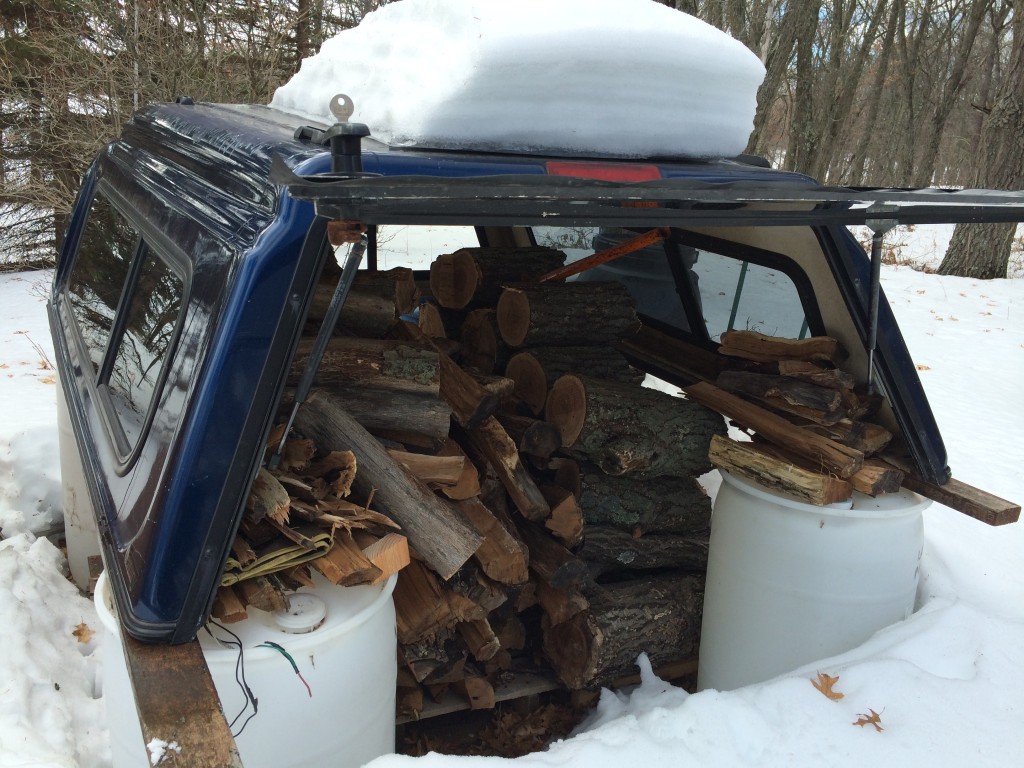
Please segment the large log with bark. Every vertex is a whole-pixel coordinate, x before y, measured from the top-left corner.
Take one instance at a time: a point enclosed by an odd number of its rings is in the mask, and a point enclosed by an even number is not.
[[[632,367],[621,353],[609,346],[573,346],[569,347],[536,347],[511,355],[505,367],[505,375],[515,381],[515,393],[536,414],[541,413],[551,386],[560,376],[569,373],[582,374],[599,379],[639,385],[645,378],[644,373]]]
[[[397,319],[414,308],[419,293],[410,269],[400,267],[386,271],[359,271],[341,312],[338,325],[354,335],[375,338],[381,338]],[[318,284],[311,303],[308,317],[309,321],[316,323],[322,321],[326,314],[335,290],[336,280],[326,279]]]
[[[400,524],[414,548],[443,578],[449,578],[471,557],[481,543],[481,537],[473,527],[390,456],[383,446],[348,414],[341,400],[323,391],[315,391],[299,410],[295,424],[297,429],[323,446],[346,447],[356,455],[359,469],[352,488],[368,496],[372,491],[376,508]]]
[[[628,533],[611,527],[588,525],[583,543],[575,552],[576,556],[588,564],[590,579],[595,581],[603,576],[625,572],[673,569],[684,571],[705,572],[707,568],[710,528],[684,535],[664,534],[653,534],[635,537]]]
[[[694,477],[710,469],[707,453],[711,435],[725,433],[725,423],[716,413],[691,400],[675,397],[660,391],[569,374],[558,379],[552,387],[545,409],[545,419],[560,426],[564,447],[589,459],[609,475],[622,475],[633,472],[648,476],[667,475]]]
[[[603,586],[588,595],[589,609],[578,613],[567,621],[549,627],[544,634],[544,650],[559,678],[572,690],[605,684],[617,677],[634,671],[638,655],[645,652],[654,666],[690,657],[697,653],[703,600],[703,576],[670,574]]]
[[[359,424],[376,435],[400,440],[404,434],[410,433],[427,438],[427,443],[439,443],[447,436],[453,411],[446,401],[433,395],[395,390],[381,390],[359,387],[323,387],[322,391],[336,398]],[[421,440],[414,443],[420,446]]]
[[[586,282],[563,284],[522,284],[505,287],[497,304],[497,322],[502,338],[510,347],[602,345],[625,338],[636,332],[640,324],[636,314],[634,301],[626,288],[619,282]]]
[[[711,499],[695,478],[667,476],[642,479],[629,476],[609,476],[591,464],[574,470],[568,464],[560,473],[559,481],[571,489],[578,487],[579,501],[586,526],[610,526],[635,535],[654,533],[687,534],[705,529],[710,524],[711,510]],[[568,474],[574,473],[578,478],[574,481]]]
[[[495,247],[463,248],[451,254],[439,255],[430,267],[430,290],[435,299],[444,307],[460,309],[472,306],[495,305],[504,284],[526,282],[562,265],[566,258],[564,253],[555,249],[539,246],[527,247]]]

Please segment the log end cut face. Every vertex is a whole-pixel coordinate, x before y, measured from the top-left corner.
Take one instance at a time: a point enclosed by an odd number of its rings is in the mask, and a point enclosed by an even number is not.
[[[506,288],[502,293],[496,306],[498,327],[505,343],[512,347],[518,347],[523,344],[530,328],[531,320],[530,300],[524,291],[514,288]]]
[[[581,378],[568,373],[554,382],[548,395],[545,411],[545,419],[558,426],[562,436],[562,446],[571,447],[576,443],[584,426],[587,412],[587,399],[586,388]]]
[[[477,291],[481,278],[481,273],[471,253],[464,249],[451,254],[443,254],[437,257],[431,265],[429,283],[432,295],[442,307],[454,309],[463,309],[468,305]]]

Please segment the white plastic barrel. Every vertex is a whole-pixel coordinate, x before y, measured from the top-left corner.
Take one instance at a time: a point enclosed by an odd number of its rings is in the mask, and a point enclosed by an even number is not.
[[[723,481],[714,504],[699,659],[698,689],[729,690],[769,679],[813,661],[850,650],[882,628],[910,616],[914,608],[923,544],[922,512],[931,502],[907,490],[874,498],[855,492],[851,499],[825,507],[814,506],[773,491],[723,470]]]
[[[392,595],[397,575],[375,586],[337,587],[318,577],[315,589],[304,589],[292,596],[290,610],[276,615],[249,608],[249,619],[226,626],[242,640],[245,680],[258,702],[258,710],[235,739],[245,768],[306,768],[310,767],[356,768],[375,758],[394,751],[396,665],[396,626]],[[95,601],[104,630],[103,696],[106,702],[114,768],[147,768],[150,764],[134,702],[110,588],[104,572],[97,585]],[[237,648],[224,646],[202,629],[198,636],[225,714],[229,722],[246,706],[245,698],[236,680]],[[274,648],[257,647],[269,640],[285,649],[298,667],[310,690],[294,671],[289,660]],[[250,705],[231,729],[236,733],[253,710]],[[230,638],[225,632],[212,628],[218,637]]]

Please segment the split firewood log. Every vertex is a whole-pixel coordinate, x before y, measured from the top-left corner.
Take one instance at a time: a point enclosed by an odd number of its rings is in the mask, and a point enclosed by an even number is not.
[[[472,497],[458,502],[457,506],[483,537],[483,542],[474,554],[474,558],[488,577],[502,584],[514,585],[525,583],[529,577],[528,567],[529,553],[513,524],[503,512],[490,510],[478,497]]]
[[[472,456],[477,456],[486,461],[506,489],[517,509],[527,520],[543,520],[550,516],[550,509],[539,488],[522,461],[517,446],[495,417],[491,416],[469,429],[463,431],[452,426],[452,434]]]
[[[683,389],[687,396],[720,413],[732,420],[755,431],[762,437],[783,448],[809,460],[823,471],[843,479],[848,479],[863,466],[864,457],[862,453],[822,436],[802,430],[785,419],[706,382],[700,382]]]
[[[444,578],[448,578],[469,559],[479,546],[482,538],[462,517],[406,470],[362,427],[347,412],[342,401],[323,391],[314,391],[296,414],[295,426],[303,434],[315,440],[318,445],[345,446],[356,455],[359,469],[352,487],[358,492],[368,496],[372,490],[376,509],[399,523],[414,549]]]
[[[755,331],[739,330],[732,330],[721,333],[719,354],[737,357],[758,362],[775,362],[783,360],[819,361],[835,365],[845,357],[845,353],[836,339],[825,336],[810,337],[803,339],[794,339],[769,336]]]
[[[803,467],[779,456],[771,450],[772,446],[740,442],[721,436],[714,436],[709,449],[709,457],[716,467],[739,474],[765,487],[782,492],[811,504],[824,506],[849,498],[853,489],[851,483],[840,478]],[[797,457],[806,462],[807,458]]]

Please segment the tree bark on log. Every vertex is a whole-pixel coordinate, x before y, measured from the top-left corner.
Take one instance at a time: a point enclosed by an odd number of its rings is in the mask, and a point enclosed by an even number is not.
[[[341,385],[403,391],[438,396],[441,376],[438,352],[398,341],[344,337],[334,337],[329,341],[316,376],[318,386]],[[292,365],[288,383],[292,386],[297,385],[315,342],[312,338],[302,338],[299,343]]]
[[[369,271],[358,271],[340,315],[338,326],[357,336],[381,338],[398,318],[414,308],[419,291],[413,279],[412,271],[406,268],[399,267],[385,272]],[[335,290],[336,280],[320,280],[310,306],[308,320],[313,323],[320,323],[326,314]]]
[[[405,322],[399,322],[393,328],[393,333],[438,352],[441,373],[440,388],[441,396],[449,405],[458,423],[467,428],[477,425],[496,411],[499,405],[499,399],[483,387],[468,373],[461,368],[445,353],[441,351],[435,342],[424,335],[418,327]]]
[[[559,543],[545,530],[530,522],[517,520],[517,527],[528,548],[530,560],[529,567],[538,577],[557,589],[567,589],[579,587],[587,578],[587,569],[585,564]]]
[[[378,390],[356,387],[324,387],[320,390],[336,399],[361,426],[372,433],[388,437],[406,432],[418,434],[426,437],[433,442],[441,441],[448,435],[452,410],[447,402],[437,397],[395,390]]]
[[[550,392],[545,410],[545,419],[559,425],[562,433],[563,446],[588,458],[609,475],[621,475],[633,472],[647,476],[670,475],[690,478],[710,470],[707,453],[711,435],[725,433],[725,425],[719,415],[692,400],[675,397],[656,390],[568,374],[556,381]]]
[[[295,421],[297,429],[323,446],[345,446],[356,455],[359,469],[353,485],[356,491],[368,495],[372,490],[376,508],[400,524],[415,550],[444,578],[449,578],[471,557],[481,543],[481,537],[467,522],[394,460],[380,444],[344,410],[342,402],[322,391],[316,391],[300,408]]]
[[[627,476],[610,477],[591,465],[582,470],[578,483],[580,490],[579,498],[587,531],[591,525],[610,526],[632,534],[666,533],[673,534],[687,534],[705,529],[710,523],[711,511],[711,498],[693,477],[666,477],[638,479]]]
[[[634,671],[637,657],[645,651],[654,667],[694,655],[698,652],[704,582],[704,576],[672,574],[603,586],[589,595],[590,608],[566,621],[545,630],[544,649],[558,677],[572,690],[609,683],[617,677]]]
[[[778,411],[794,414],[819,424],[828,425],[833,424],[849,416],[843,398],[838,390],[790,377],[742,371],[723,371],[715,384],[726,391],[749,396]]]
[[[497,322],[503,340],[511,347],[604,345],[630,336],[639,329],[640,324],[636,314],[634,301],[626,288],[619,282],[587,282],[562,284],[522,284],[506,287],[497,303]]]
[[[707,567],[710,528],[687,535],[657,534],[635,537],[628,533],[611,527],[587,525],[583,545],[574,554],[588,564],[590,579],[596,580],[603,575],[625,571],[637,571],[671,569],[704,573]]]
[[[444,307],[460,309],[472,306],[495,305],[504,284],[529,281],[564,264],[566,254],[555,249],[538,246],[530,247],[497,247],[463,248],[451,254],[442,254],[435,259],[430,268],[430,290],[435,299]]]

